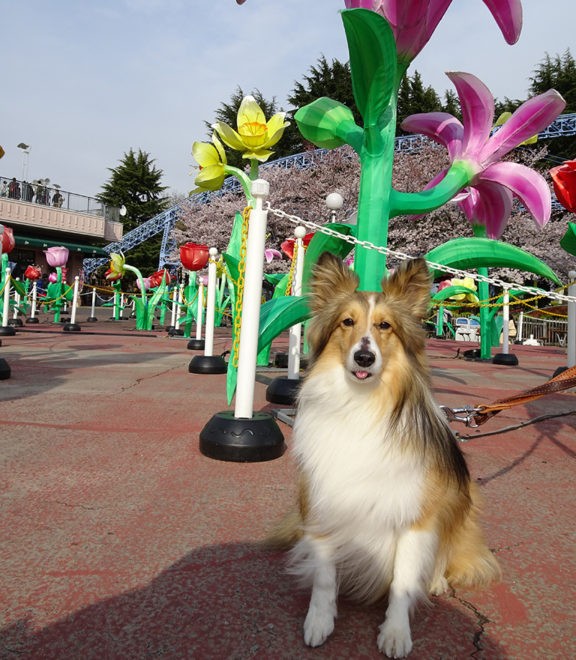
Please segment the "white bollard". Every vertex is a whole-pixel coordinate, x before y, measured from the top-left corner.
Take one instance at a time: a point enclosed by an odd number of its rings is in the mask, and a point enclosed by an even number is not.
[[[21,297],[19,293],[15,289],[14,296],[14,301],[13,320],[17,320],[19,312],[19,306],[21,302]],[[19,278],[16,278],[17,283],[19,280],[20,282]]]
[[[288,370],[287,375],[288,379],[299,379],[302,324],[299,323],[292,326],[289,330]],[[291,294],[292,296],[301,296],[304,262],[304,248],[303,241],[306,231],[304,227],[299,226],[295,228],[296,245],[297,247],[295,268]]]
[[[207,306],[206,311],[205,346],[204,356],[213,356],[214,330],[215,310],[216,288],[216,257],[218,253],[217,248],[213,247],[209,249],[210,258],[208,266]]]
[[[91,317],[93,318],[95,317],[96,299],[96,289],[94,286],[92,290],[91,311]]]
[[[171,317],[171,321],[170,326],[175,329],[176,317],[176,309],[177,307],[176,302],[178,293],[176,287],[174,287],[172,291],[172,298]]]
[[[567,330],[567,366],[572,367],[576,366],[576,302],[570,300],[567,305],[567,313],[568,317]],[[574,283],[568,289],[568,295],[576,299],[576,283]],[[576,282],[576,276],[576,271],[569,271],[569,281]]]
[[[204,286],[203,282],[200,282],[198,288],[197,312],[196,321],[196,333],[195,337],[197,340],[201,340],[202,336],[203,312],[204,310]]]
[[[34,280],[32,286],[32,296],[30,319],[35,319],[36,315],[37,303],[37,282],[38,281]]]
[[[264,202],[269,193],[269,185],[267,181],[258,179],[252,182],[252,191],[255,201],[255,208],[250,212],[246,252],[246,261],[244,289],[242,304],[242,321],[238,357],[237,383],[235,409],[235,417],[252,419],[258,343],[264,257],[267,215],[267,211],[263,209]]]
[[[502,310],[503,318],[503,345],[502,350],[503,354],[508,354],[509,352],[509,290],[506,286],[503,293],[503,312]]]
[[[78,301],[79,277],[80,276],[75,276],[74,281],[73,297],[71,314],[70,321],[71,325],[76,323],[76,317]]]
[[[519,314],[518,320],[517,337],[516,336],[517,341],[521,343],[523,339],[523,329],[524,313],[522,309]]]
[[[5,271],[5,283],[3,304],[2,327],[7,327],[9,319],[10,300],[11,290],[11,271],[9,267]]]
[[[174,323],[174,327],[177,331],[180,327],[180,310],[183,302],[184,296],[184,284],[180,284],[178,288],[177,304],[176,307],[177,311],[176,318]]]

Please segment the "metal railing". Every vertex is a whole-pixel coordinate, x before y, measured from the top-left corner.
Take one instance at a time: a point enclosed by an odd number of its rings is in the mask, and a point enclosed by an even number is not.
[[[36,205],[49,206],[78,213],[100,216],[109,221],[120,222],[119,209],[115,207],[107,206],[95,198],[63,190],[56,186],[52,186],[41,180],[30,182],[0,176],[0,196],[16,202],[23,202]]]
[[[532,337],[543,345],[555,345],[563,347],[566,346],[568,320],[556,319],[538,318],[524,315],[522,325],[522,340]]]

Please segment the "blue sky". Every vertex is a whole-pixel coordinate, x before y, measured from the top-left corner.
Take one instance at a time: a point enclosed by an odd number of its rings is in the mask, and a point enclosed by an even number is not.
[[[221,102],[228,101],[238,85],[247,93],[256,88],[286,108],[286,95],[323,53],[327,58],[348,59],[344,33],[338,11],[344,6],[343,0],[249,0],[241,7],[231,0],[7,0],[1,1],[3,82],[0,98],[0,143],[7,153],[0,163],[0,176],[23,176],[23,153],[15,146],[22,141],[31,146],[28,162],[28,179],[48,177],[64,189],[87,195],[96,195],[129,148],[146,150],[164,173],[163,183],[175,192],[186,193],[193,188],[191,142],[208,139],[204,121],[211,121]],[[412,66],[440,93],[451,86],[443,72],[450,70],[469,71],[483,80],[497,97],[525,98],[533,69],[546,55],[562,54],[568,47],[576,58],[576,0],[523,0],[524,26],[518,44],[508,47],[482,0],[454,0],[444,19]]]

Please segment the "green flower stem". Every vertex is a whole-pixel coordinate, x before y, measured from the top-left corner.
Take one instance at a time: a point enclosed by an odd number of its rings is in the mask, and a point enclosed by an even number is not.
[[[392,188],[392,170],[394,147],[394,131],[395,121],[391,120],[380,132],[377,127],[365,127],[364,144],[360,154],[361,168],[358,204],[357,240],[368,241],[379,246],[386,246],[388,239],[388,224],[390,205],[390,192]],[[360,279],[359,290],[370,291],[379,291],[382,278],[386,271],[386,255],[372,249],[367,249],[359,245],[355,249],[355,263],[354,268]],[[395,99],[390,108],[395,120]]]
[[[244,172],[238,168],[232,166],[224,165],[224,172],[231,175],[235,176],[241,184],[248,204],[252,205],[253,201],[253,197],[251,191],[251,178]]]
[[[124,264],[124,270],[134,273],[138,279],[140,286],[141,298],[145,308],[146,306],[147,299],[145,286],[144,284],[143,277],[139,269],[135,267],[131,266],[127,264]]]
[[[391,195],[391,201],[390,218],[400,215],[419,214],[426,213],[443,205],[449,201],[463,188],[469,185],[474,175],[471,165],[466,161],[454,161],[444,177],[438,184],[431,188],[417,193],[401,192],[394,190]]]
[[[480,307],[479,311],[480,321],[480,359],[485,360],[491,359],[492,355],[492,347],[491,316],[490,307],[487,306],[490,295],[488,282],[479,279],[478,284],[478,297],[480,301]],[[486,229],[484,225],[478,224],[473,224],[473,232],[475,237],[486,238]],[[488,276],[488,268],[483,266],[477,269],[479,275],[486,277]]]

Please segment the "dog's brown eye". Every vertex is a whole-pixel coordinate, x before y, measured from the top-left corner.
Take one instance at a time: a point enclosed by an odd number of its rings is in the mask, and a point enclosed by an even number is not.
[[[378,328],[381,330],[385,330],[391,328],[390,323],[386,322],[387,321],[383,321],[378,324]]]
[[[354,326],[354,321],[352,318],[348,317],[343,320],[342,323],[345,326],[350,327]]]

